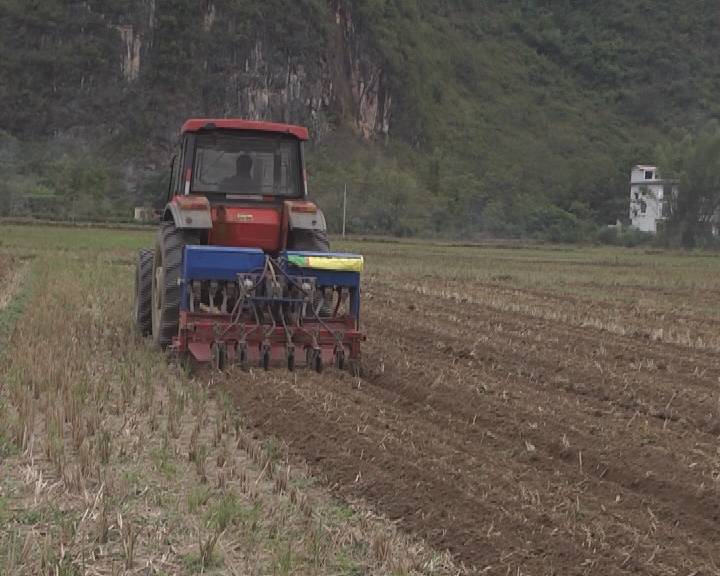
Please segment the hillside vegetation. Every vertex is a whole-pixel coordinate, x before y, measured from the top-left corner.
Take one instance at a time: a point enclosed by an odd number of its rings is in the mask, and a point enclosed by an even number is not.
[[[40,212],[55,204],[64,217],[127,215],[132,204],[154,201],[162,188],[169,148],[181,119],[191,114],[272,117],[309,124],[317,137],[310,155],[312,190],[325,207],[331,227],[339,226],[341,188],[347,183],[350,191],[350,229],[357,232],[461,236],[481,234],[539,236],[560,240],[582,239],[595,227],[625,216],[629,169],[633,163],[653,162],[656,146],[698,129],[718,116],[719,57],[720,5],[693,0],[595,2],[562,0],[449,0],[301,0],[294,2],[247,0],[139,0],[37,1],[0,0],[0,162],[6,175],[0,189],[5,210]],[[362,111],[352,95],[355,68],[366,81],[370,70],[380,70],[381,95],[389,95],[389,129],[374,129],[361,139],[356,121]],[[143,63],[133,70],[125,56],[128,26],[143,38],[136,51]],[[290,79],[296,77],[300,96],[293,100]],[[349,23],[339,30],[340,14],[347,14]],[[269,93],[269,108],[256,106]],[[283,108],[274,107],[284,94]]]

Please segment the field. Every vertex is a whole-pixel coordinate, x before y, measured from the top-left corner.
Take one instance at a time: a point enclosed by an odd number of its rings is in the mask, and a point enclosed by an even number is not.
[[[645,574],[668,575],[719,574],[720,437],[720,258],[714,255],[619,249],[544,247],[474,247],[368,242],[341,245],[366,254],[364,325],[368,335],[361,378],[337,371],[185,373],[133,334],[130,318],[134,250],[153,241],[145,232],[4,226],[0,241],[0,411],[0,573],[17,574]]]

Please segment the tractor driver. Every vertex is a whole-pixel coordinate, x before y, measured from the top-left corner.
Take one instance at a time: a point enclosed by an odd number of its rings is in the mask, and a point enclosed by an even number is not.
[[[241,154],[236,161],[236,171],[235,175],[224,179],[221,184],[222,188],[226,189],[239,188],[237,187],[243,188],[253,183],[252,173],[253,161],[249,155],[245,154]]]

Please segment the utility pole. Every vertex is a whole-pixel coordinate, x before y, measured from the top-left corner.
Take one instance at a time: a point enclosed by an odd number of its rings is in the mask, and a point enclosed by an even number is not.
[[[343,202],[343,210],[342,233],[342,237],[344,241],[346,234],[346,226],[347,204],[347,183],[344,187]]]

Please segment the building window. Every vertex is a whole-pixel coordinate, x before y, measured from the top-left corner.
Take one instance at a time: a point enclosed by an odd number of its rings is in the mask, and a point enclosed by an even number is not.
[[[640,208],[641,214],[646,214],[647,208],[647,204],[643,199],[640,204]]]
[[[646,170],[645,173],[645,180],[652,180],[653,178],[653,171],[651,170]]]

